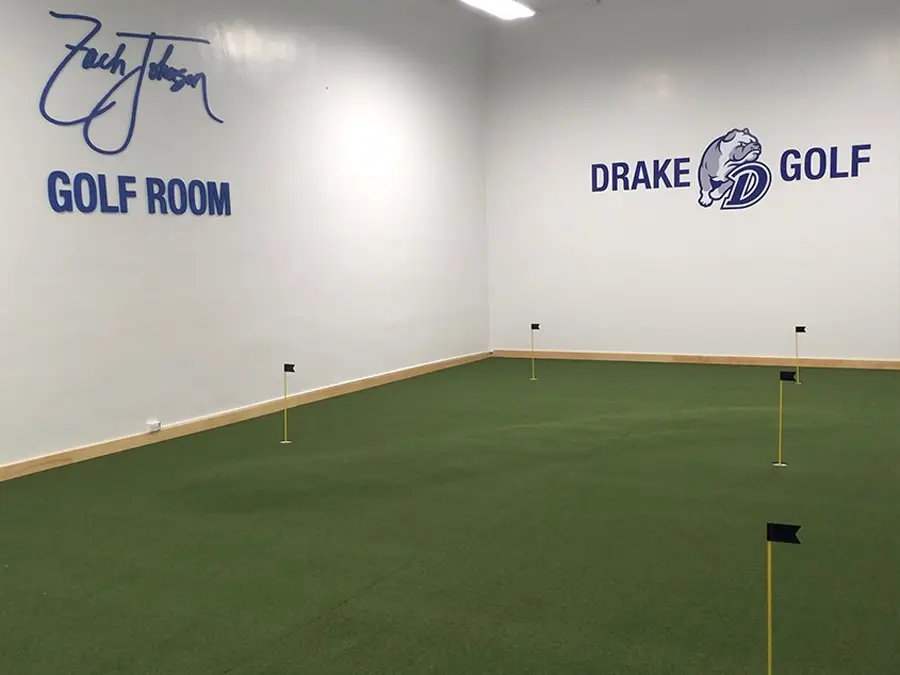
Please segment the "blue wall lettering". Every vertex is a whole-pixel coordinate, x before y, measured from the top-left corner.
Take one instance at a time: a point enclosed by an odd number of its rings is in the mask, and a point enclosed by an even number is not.
[[[189,201],[191,212],[195,215],[203,215],[206,211],[208,198],[206,186],[202,181],[196,180],[192,180],[189,185],[188,189],[189,193]]]
[[[165,195],[166,191],[166,184],[162,179],[154,177],[148,177],[146,180],[148,199],[148,211],[151,215],[156,214],[158,208],[160,213],[164,215],[168,214]]]
[[[54,171],[49,174],[47,185],[48,198],[51,208],[58,213],[73,212],[73,202],[71,190],[69,188],[71,184],[69,177],[65,172],[59,171]]]
[[[734,128],[715,138],[702,153],[696,173],[700,196],[698,201],[700,205],[707,208],[719,201],[721,210],[736,210],[745,209],[758,203],[768,194],[773,182],[773,172],[762,158],[764,145],[749,128]],[[627,162],[599,163],[591,165],[593,193],[691,187],[691,157],[640,160],[631,165]],[[856,144],[848,150],[839,146],[822,147],[816,146],[803,151],[795,148],[786,149],[780,154],[779,174],[782,181],[788,183],[806,180],[858,178],[863,164],[871,163],[871,144]]]
[[[623,162],[617,162],[612,164],[612,187],[613,191],[618,190],[618,186],[621,181],[622,185],[622,190],[629,191],[629,182],[628,178],[629,168],[628,164]]]
[[[859,165],[861,164],[870,162],[870,157],[861,155],[863,151],[871,150],[871,144],[864,144],[862,145],[855,145],[852,147],[851,174],[852,177],[857,177],[859,174]]]
[[[48,203],[53,211],[59,213],[70,213],[76,211],[83,213],[93,213],[98,210],[106,214],[129,214],[129,202],[139,195],[134,187],[138,182],[137,177],[128,175],[109,177],[105,174],[77,173],[73,178],[66,171],[56,170],[48,174],[47,185]],[[232,212],[229,182],[192,180],[188,183],[178,178],[167,181],[154,177],[147,177],[145,181],[148,214],[183,215],[189,208],[193,215],[230,216]]]
[[[802,176],[802,155],[797,149],[788,149],[782,154],[780,163],[782,181],[791,182],[801,180]]]
[[[825,151],[821,148],[815,147],[809,149],[806,153],[804,159],[804,167],[806,175],[810,180],[818,180],[824,177],[828,168]]]
[[[209,215],[220,215],[231,216],[231,208],[230,185],[228,182],[216,183],[208,180],[207,185],[209,208]]]
[[[135,176],[118,176],[118,188],[121,213],[126,214],[128,213],[128,200],[137,196],[136,191],[129,189],[129,186],[135,184],[137,180]]]
[[[607,189],[609,182],[609,170],[607,165],[603,164],[594,164],[592,167],[592,192],[602,192]]]
[[[831,146],[827,151],[820,147],[812,147],[802,153],[797,149],[789,149],[784,151],[781,157],[781,178],[786,182],[793,182],[805,179],[812,180],[820,180],[827,176],[831,179],[840,179],[859,176],[859,168],[861,164],[870,162],[870,158],[862,153],[871,149],[870,144],[852,146],[848,162],[845,150],[842,157],[841,148],[837,146]]]
[[[649,176],[646,164],[644,161],[639,161],[636,165],[633,180],[632,189],[636,189],[642,185],[647,189],[651,189],[650,177]]]
[[[106,180],[106,176],[103,174],[98,175],[98,184],[101,213],[120,213],[120,209],[118,205],[109,203],[109,199]]]
[[[168,182],[167,195],[168,193],[169,207],[174,215],[183,215],[187,209],[187,190],[184,181],[178,179],[174,179]]]
[[[686,188],[691,186],[689,180],[684,180],[684,178],[690,174],[690,168],[689,166],[690,158],[678,158],[674,160],[675,168],[675,182],[674,187],[679,188]]]
[[[65,14],[51,11],[50,15],[56,19],[77,22],[89,30],[76,44],[65,44],[67,53],[50,76],[43,89],[39,106],[41,114],[49,123],[62,127],[81,126],[84,142],[94,151],[108,156],[123,152],[130,144],[134,136],[144,81],[169,83],[168,91],[177,93],[186,88],[199,90],[205,111],[209,118],[218,123],[224,122],[212,112],[210,107],[207,75],[203,72],[194,73],[170,63],[177,43],[209,44],[208,39],[151,33],[117,32],[116,36],[124,40],[132,40],[144,44],[136,65],[131,68],[126,60],[126,42],[120,42],[114,53],[100,52],[90,44],[102,28],[102,23],[94,17],[75,14]],[[48,100],[56,83],[79,55],[82,71],[100,71],[117,78],[101,98],[87,111],[75,116],[58,117],[48,112]],[[111,147],[102,147],[95,141],[91,131],[92,124],[120,103],[129,107],[128,126],[120,143]],[[133,79],[134,85],[130,100],[116,98],[118,90]],[[159,61],[150,62],[155,43],[168,43]]]
[[[83,213],[91,213],[96,210],[98,198],[97,191],[97,184],[94,178],[90,173],[77,173],[74,178],[73,183],[73,192],[76,208]]]
[[[691,186],[688,178],[690,171],[690,158],[681,158],[646,161],[638,161],[634,166],[633,172],[628,162],[615,162],[610,165],[602,163],[592,165],[592,192],[617,191],[631,191],[639,189],[682,188]]]
[[[729,173],[729,180],[733,181],[734,185],[722,202],[721,209],[726,210],[745,209],[759,202],[767,193],[771,184],[771,170],[763,163],[751,162],[740,166],[736,169]]]
[[[849,173],[845,171],[841,172],[839,169],[839,148],[833,145],[830,150],[830,179],[846,178],[849,177]]]
[[[660,183],[664,183],[666,188],[672,188],[672,185],[667,174],[668,168],[672,160],[670,159],[665,159],[664,161],[654,160],[653,164],[654,170],[654,188],[660,188]]]

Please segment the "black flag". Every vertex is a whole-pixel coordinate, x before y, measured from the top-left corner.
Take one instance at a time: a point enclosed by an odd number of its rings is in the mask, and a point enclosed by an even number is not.
[[[795,331],[797,333],[806,333],[806,326],[796,326]]]
[[[284,372],[287,373],[294,373],[295,371],[295,364],[286,364],[288,363],[284,364]]]
[[[801,527],[796,525],[772,523],[767,523],[767,541],[778,543],[800,544],[798,533]]]
[[[540,330],[540,324],[538,323],[532,323],[531,326],[531,330]]]
[[[792,371],[780,371],[780,380],[786,382],[796,382],[796,372]]]

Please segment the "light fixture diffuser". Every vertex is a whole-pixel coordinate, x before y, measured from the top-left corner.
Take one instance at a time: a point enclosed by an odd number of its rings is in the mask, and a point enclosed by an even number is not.
[[[490,14],[504,20],[510,20],[534,17],[535,11],[516,0],[459,0],[465,4]]]

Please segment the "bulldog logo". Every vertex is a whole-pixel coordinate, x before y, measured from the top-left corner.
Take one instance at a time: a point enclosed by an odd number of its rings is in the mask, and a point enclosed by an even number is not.
[[[714,202],[721,201],[720,209],[744,209],[758,203],[767,193],[772,181],[771,172],[766,165],[758,161],[762,153],[762,146],[758,138],[753,135],[748,128],[730,130],[725,134],[716,138],[707,148],[702,157],[698,171],[700,190],[699,204],[705,208],[712,206]]]

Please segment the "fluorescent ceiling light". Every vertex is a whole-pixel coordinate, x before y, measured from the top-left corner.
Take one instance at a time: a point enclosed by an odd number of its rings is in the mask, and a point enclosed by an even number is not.
[[[516,0],[460,0],[465,4],[488,13],[501,19],[508,20],[533,17],[535,13],[533,10]]]

